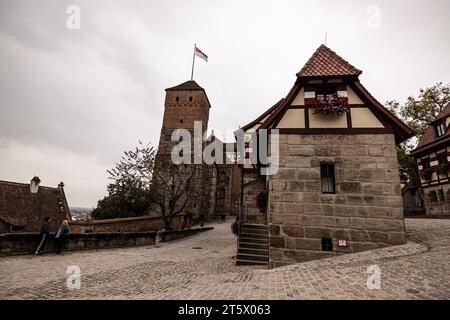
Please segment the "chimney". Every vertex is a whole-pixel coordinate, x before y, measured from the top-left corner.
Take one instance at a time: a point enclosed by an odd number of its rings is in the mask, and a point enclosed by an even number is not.
[[[30,192],[33,193],[37,193],[39,188],[39,185],[41,181],[39,177],[35,176],[30,182]]]

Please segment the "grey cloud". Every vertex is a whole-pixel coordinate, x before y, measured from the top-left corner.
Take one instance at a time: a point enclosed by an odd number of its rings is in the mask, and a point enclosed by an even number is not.
[[[96,205],[93,199],[102,197],[105,184],[103,174],[96,171],[109,167],[119,158],[122,151],[135,145],[139,139],[157,144],[162,120],[164,89],[187,80],[190,75],[192,48],[195,42],[210,56],[209,62],[197,61],[195,79],[206,89],[212,105],[209,127],[218,130],[234,129],[250,121],[288,93],[295,80],[295,74],[323,41],[325,32],[328,32],[328,45],[364,72],[361,79],[380,101],[394,99],[403,100],[423,87],[438,81],[449,82],[450,62],[448,58],[450,29],[449,24],[450,2],[439,0],[428,3],[421,1],[330,1],[180,1],[49,0],[45,1],[0,0],[0,147],[3,157],[0,174],[12,179],[25,179],[17,165],[36,167],[31,160],[16,161],[25,153],[34,154],[31,150],[52,150],[56,155],[47,161],[56,161],[58,153],[79,170],[87,170],[84,176],[103,177],[90,181],[83,187],[78,175],[69,168],[64,176],[68,191],[77,204]],[[66,27],[66,8],[71,3],[81,7],[81,30],[70,31]],[[381,30],[371,30],[366,27],[367,7],[374,4],[381,8]],[[45,170],[51,181],[56,181],[65,172],[60,165],[57,173]],[[12,148],[17,141],[19,149]]]

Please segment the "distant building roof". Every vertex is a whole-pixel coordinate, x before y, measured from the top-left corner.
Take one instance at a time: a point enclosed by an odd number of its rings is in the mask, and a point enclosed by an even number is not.
[[[51,228],[53,232],[59,224],[65,219],[70,219],[70,212],[66,200],[62,183],[58,188],[54,188],[39,186],[37,193],[30,192],[30,184],[26,184],[6,181],[0,181],[0,224],[7,225],[14,227],[18,227],[25,232],[36,232],[40,231],[40,227],[45,217],[52,217]]]
[[[434,125],[438,122],[443,120],[450,116],[450,101],[443,109],[439,115],[438,115],[434,121],[432,121],[425,131],[420,140],[416,148],[412,153],[416,153],[420,151],[425,148],[432,147],[438,145],[443,142],[448,143],[450,136],[450,130],[447,130],[445,134],[441,137],[437,137],[436,131]]]
[[[333,51],[329,48],[322,44],[315,52],[300,71],[297,74],[298,77],[316,77],[339,76],[358,76],[363,72],[356,68]]]

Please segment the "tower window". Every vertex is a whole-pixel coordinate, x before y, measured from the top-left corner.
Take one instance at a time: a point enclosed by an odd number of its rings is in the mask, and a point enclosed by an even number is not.
[[[193,97],[191,95],[189,98],[190,103],[191,102],[193,101]]]
[[[183,123],[183,119],[180,119],[180,123]]]
[[[322,251],[333,251],[333,243],[331,238],[322,238]]]
[[[335,181],[334,164],[321,163],[320,167],[321,171],[321,183],[322,193],[334,194],[335,192]]]
[[[177,102],[179,102],[180,98],[178,97],[176,97],[175,100]]]

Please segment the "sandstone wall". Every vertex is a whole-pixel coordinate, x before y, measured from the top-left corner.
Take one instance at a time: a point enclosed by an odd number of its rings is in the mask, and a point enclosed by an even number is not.
[[[305,261],[348,252],[356,252],[374,248],[406,243],[400,183],[394,136],[390,134],[377,135],[280,135],[280,169],[277,175],[269,177],[270,266],[274,267],[299,261]],[[320,162],[331,162],[335,164],[336,194],[321,194]],[[322,251],[322,238],[331,238],[333,242],[333,252]],[[347,240],[347,246],[338,246],[338,240]]]
[[[243,210],[244,218],[243,223],[263,224],[267,224],[267,214],[261,212],[255,205],[254,201],[254,197],[256,193],[265,189],[266,185],[264,178],[260,177],[257,172],[244,172],[243,205]]]
[[[71,232],[76,233],[92,233],[115,232],[135,232],[158,231],[164,229],[162,217],[146,216],[139,217],[123,218],[99,220],[77,221],[69,221]],[[175,229],[180,229],[184,219],[184,215],[175,216],[172,226]]]

